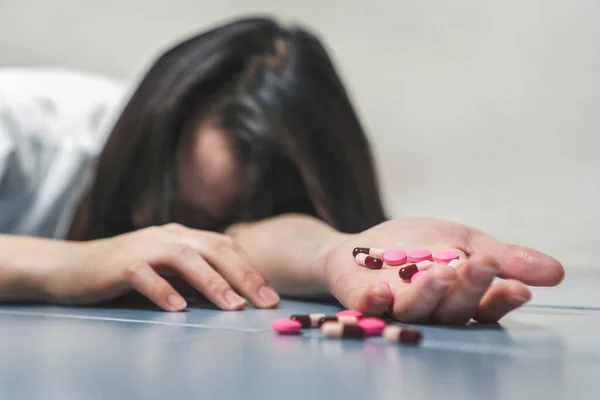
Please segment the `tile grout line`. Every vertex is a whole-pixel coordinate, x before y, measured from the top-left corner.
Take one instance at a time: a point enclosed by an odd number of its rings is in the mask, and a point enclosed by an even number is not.
[[[91,320],[115,322],[119,322],[143,324],[157,325],[174,326],[213,329],[226,330],[250,333],[257,333],[266,331],[263,329],[230,328],[200,324],[173,322],[141,320],[122,318],[102,317],[79,315],[52,313],[47,313],[24,311],[14,311],[0,310],[0,315],[32,316],[43,317],[51,317],[84,320]]]

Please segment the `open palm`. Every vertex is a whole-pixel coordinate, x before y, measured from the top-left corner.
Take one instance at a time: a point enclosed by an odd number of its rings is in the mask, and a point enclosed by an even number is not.
[[[357,235],[352,235],[347,241],[336,247],[329,253],[326,263],[326,276],[333,293],[344,306],[360,310],[373,315],[380,315],[387,311],[402,322],[435,322],[461,324],[473,318],[480,321],[497,321],[507,313],[527,302],[532,295],[526,285],[541,286],[553,286],[561,282],[564,276],[564,269],[556,259],[535,250],[502,242],[476,229],[452,222],[428,218],[407,218],[388,221]],[[358,265],[353,258],[352,251],[354,247],[399,248],[408,251],[425,247],[433,252],[450,249],[455,250],[461,254],[461,264],[456,270],[444,264],[436,263],[414,283],[408,283],[401,280],[398,275],[399,267],[384,266],[381,270],[372,270]],[[496,276],[504,280],[493,283]]]

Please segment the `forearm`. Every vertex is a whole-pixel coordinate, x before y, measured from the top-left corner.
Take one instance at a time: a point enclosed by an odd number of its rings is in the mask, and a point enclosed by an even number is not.
[[[0,235],[0,301],[27,301],[42,300],[44,296],[42,288],[43,278],[48,270],[59,264],[67,262],[72,250],[77,247],[77,244],[63,241],[11,235]]]
[[[275,288],[282,295],[310,298],[319,298],[331,296],[325,277],[324,269],[326,256],[334,246],[345,240],[348,236],[337,231],[318,219],[304,215],[288,214],[253,223],[234,225],[226,233],[235,237],[238,243],[251,258],[253,265]]]

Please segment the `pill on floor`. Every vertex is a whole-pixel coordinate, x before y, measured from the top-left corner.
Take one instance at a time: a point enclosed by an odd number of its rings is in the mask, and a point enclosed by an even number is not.
[[[352,253],[354,258],[355,257],[360,253],[368,255],[373,257],[380,258],[381,258],[384,253],[384,249],[372,248],[361,247],[358,247],[354,248]]]
[[[347,310],[343,310],[336,313],[337,318],[338,317],[343,316],[351,316],[355,317],[359,319],[362,318],[363,314],[363,313],[357,310],[353,310],[349,309]]]
[[[318,324],[319,327],[328,322],[337,322],[348,325],[357,325],[359,321],[358,317],[352,316],[342,316],[338,317],[334,316],[328,316],[319,319]]]
[[[381,269],[383,266],[383,262],[381,259],[366,255],[367,254],[360,253],[355,257],[357,262],[361,265],[371,269]]]
[[[379,318],[374,318],[370,317],[368,318],[364,318],[359,321],[358,326],[364,329],[366,335],[371,336],[379,336],[382,332],[386,325],[385,321]]]
[[[416,249],[418,250],[411,251],[408,255],[407,257],[409,262],[418,262],[426,260],[433,261],[433,259],[431,251],[424,249]]]
[[[318,323],[321,318],[326,317],[326,314],[322,313],[312,313],[314,314],[302,315],[292,315],[290,318],[291,320],[295,320],[301,323],[303,329],[309,328],[313,328],[318,327]]]
[[[426,272],[424,271],[419,271],[413,275],[410,280],[411,280],[411,283],[413,283],[424,273]]]
[[[404,250],[398,249],[387,250],[383,255],[383,260],[386,264],[391,266],[395,266],[403,264],[407,261],[407,254]]]
[[[455,269],[461,264],[461,261],[458,259],[456,259],[451,261],[447,264],[451,267]]]
[[[383,336],[388,342],[393,343],[398,343],[410,345],[418,345],[422,338],[422,334],[419,330],[404,328],[398,325],[387,325],[383,331]]]
[[[399,276],[402,280],[408,281],[411,280],[412,276],[418,272],[419,272],[418,268],[415,264],[411,264],[404,267],[400,268],[398,272]]]
[[[272,329],[281,334],[295,334],[300,332],[302,328],[302,324],[298,321],[290,319],[280,319],[275,321],[272,325]]]
[[[434,259],[436,262],[445,263],[447,264],[454,260],[458,260],[460,258],[460,254],[457,252],[453,250],[445,250],[436,253]]]
[[[346,325],[338,323],[332,322],[327,322],[321,326],[321,331],[326,338],[333,339],[345,338],[346,339],[364,339],[365,335],[364,329],[358,326],[354,325]]]
[[[420,271],[428,269],[433,265],[433,262],[428,260],[424,260],[424,261],[417,262],[416,265]]]

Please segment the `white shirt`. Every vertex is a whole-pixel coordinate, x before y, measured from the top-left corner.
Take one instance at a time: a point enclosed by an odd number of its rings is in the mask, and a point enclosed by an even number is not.
[[[67,234],[78,204],[91,185],[95,163],[118,116],[126,98],[126,88],[123,84],[104,77],[67,70],[28,68],[0,68],[0,233],[28,235],[57,238],[64,238]]]

